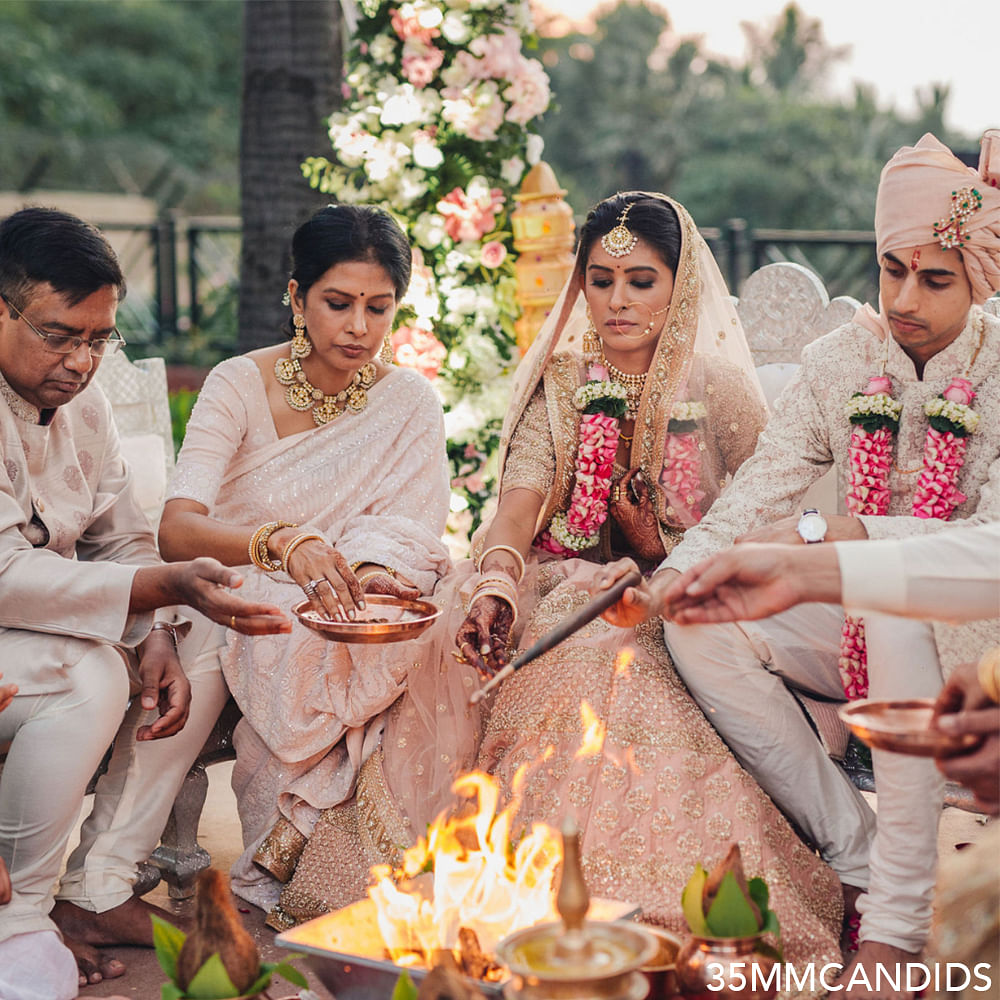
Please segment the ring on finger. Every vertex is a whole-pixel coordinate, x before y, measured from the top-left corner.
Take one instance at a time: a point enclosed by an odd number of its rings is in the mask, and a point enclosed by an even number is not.
[[[307,591],[311,590],[314,591],[324,582],[326,582],[326,576],[310,580],[303,589]]]

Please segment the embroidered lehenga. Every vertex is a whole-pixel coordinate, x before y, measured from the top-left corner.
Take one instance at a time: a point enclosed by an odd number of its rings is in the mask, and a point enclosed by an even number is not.
[[[398,845],[410,843],[430,816],[420,803],[421,782],[434,773],[433,787],[440,788],[440,776],[467,759],[470,739],[478,742],[476,765],[497,776],[509,796],[519,767],[526,767],[520,794],[519,818],[557,826],[571,814],[583,832],[584,868],[592,893],[638,903],[646,919],[681,931],[681,889],[698,861],[710,865],[722,858],[732,840],[740,842],[748,874],[766,877],[785,932],[786,953],[791,961],[839,960],[840,887],[835,876],[799,838],[718,737],[673,670],[658,621],[624,631],[597,620],[499,686],[481,737],[478,718],[462,696],[480,682],[441,645],[442,662],[411,676],[407,694],[393,707],[380,750],[362,767],[357,803],[325,812],[281,901],[282,919],[299,920],[358,898],[361,883],[349,884],[370,863],[392,859]],[[638,408],[630,461],[655,488],[655,506],[666,551],[703,514],[728,477],[753,450],[766,413],[745,341],[710,252],[683,208],[675,205],[684,236],[669,312]],[[515,376],[514,394],[501,437],[501,490],[531,488],[544,498],[536,535],[566,506],[572,490],[580,419],[572,397],[588,375],[583,350],[584,302],[571,282]],[[599,545],[573,559],[532,548],[518,590],[517,646],[525,648],[589,599],[604,563],[629,551],[608,520]],[[472,570],[471,560],[456,568],[433,597],[446,608],[446,643],[462,623]],[[604,744],[581,755],[584,700],[604,728]],[[360,852],[361,864],[349,876],[344,859]]]

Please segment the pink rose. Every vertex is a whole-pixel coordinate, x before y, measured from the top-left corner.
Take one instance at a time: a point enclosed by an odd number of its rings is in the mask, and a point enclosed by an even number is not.
[[[607,381],[609,378],[609,371],[605,365],[594,363],[589,366],[588,373],[588,380],[593,381]]]
[[[481,262],[483,266],[493,269],[500,266],[508,254],[504,245],[498,241],[489,241],[482,246],[481,253]]]
[[[887,394],[891,394],[892,386],[889,376],[881,375],[871,377],[867,386],[863,391],[863,395]]]
[[[489,188],[480,183],[470,193],[457,187],[436,204],[437,210],[445,219],[445,230],[455,242],[477,240],[495,227],[496,217],[504,203],[504,196],[500,188]]]
[[[435,378],[447,353],[445,346],[429,331],[404,325],[399,327],[390,337],[396,363],[402,366],[414,368],[429,379]]]
[[[959,377],[955,377],[941,395],[945,400],[966,405],[970,405],[976,395],[969,380]]]

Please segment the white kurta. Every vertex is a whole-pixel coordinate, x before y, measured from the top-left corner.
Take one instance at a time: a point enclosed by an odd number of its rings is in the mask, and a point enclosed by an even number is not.
[[[835,543],[840,570],[843,604],[857,613],[869,610],[931,620],[954,622],[1000,617],[1000,521],[974,526],[958,526],[931,536],[901,540],[853,541]]]
[[[0,717],[0,741],[12,741],[0,783],[0,852],[11,871],[14,893],[11,903],[0,908],[0,939],[54,928],[47,915],[68,838],[77,817],[87,783],[116,732],[127,703],[129,683],[120,647],[133,647],[148,634],[153,615],[128,615],[130,590],[137,567],[159,563],[151,526],[133,496],[129,471],[120,456],[110,406],[98,387],[92,385],[54,413],[47,424],[40,423],[40,413],[0,381],[0,669],[20,690],[13,703]]]

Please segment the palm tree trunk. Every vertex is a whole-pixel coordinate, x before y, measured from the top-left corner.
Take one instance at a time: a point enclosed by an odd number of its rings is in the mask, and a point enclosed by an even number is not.
[[[240,164],[242,232],[238,346],[242,352],[276,341],[289,312],[281,301],[290,268],[289,245],[294,228],[330,199],[310,188],[301,173],[300,164],[308,155],[320,155],[330,147],[325,120],[341,103],[339,88],[342,67],[341,14],[338,0],[245,0]]]

